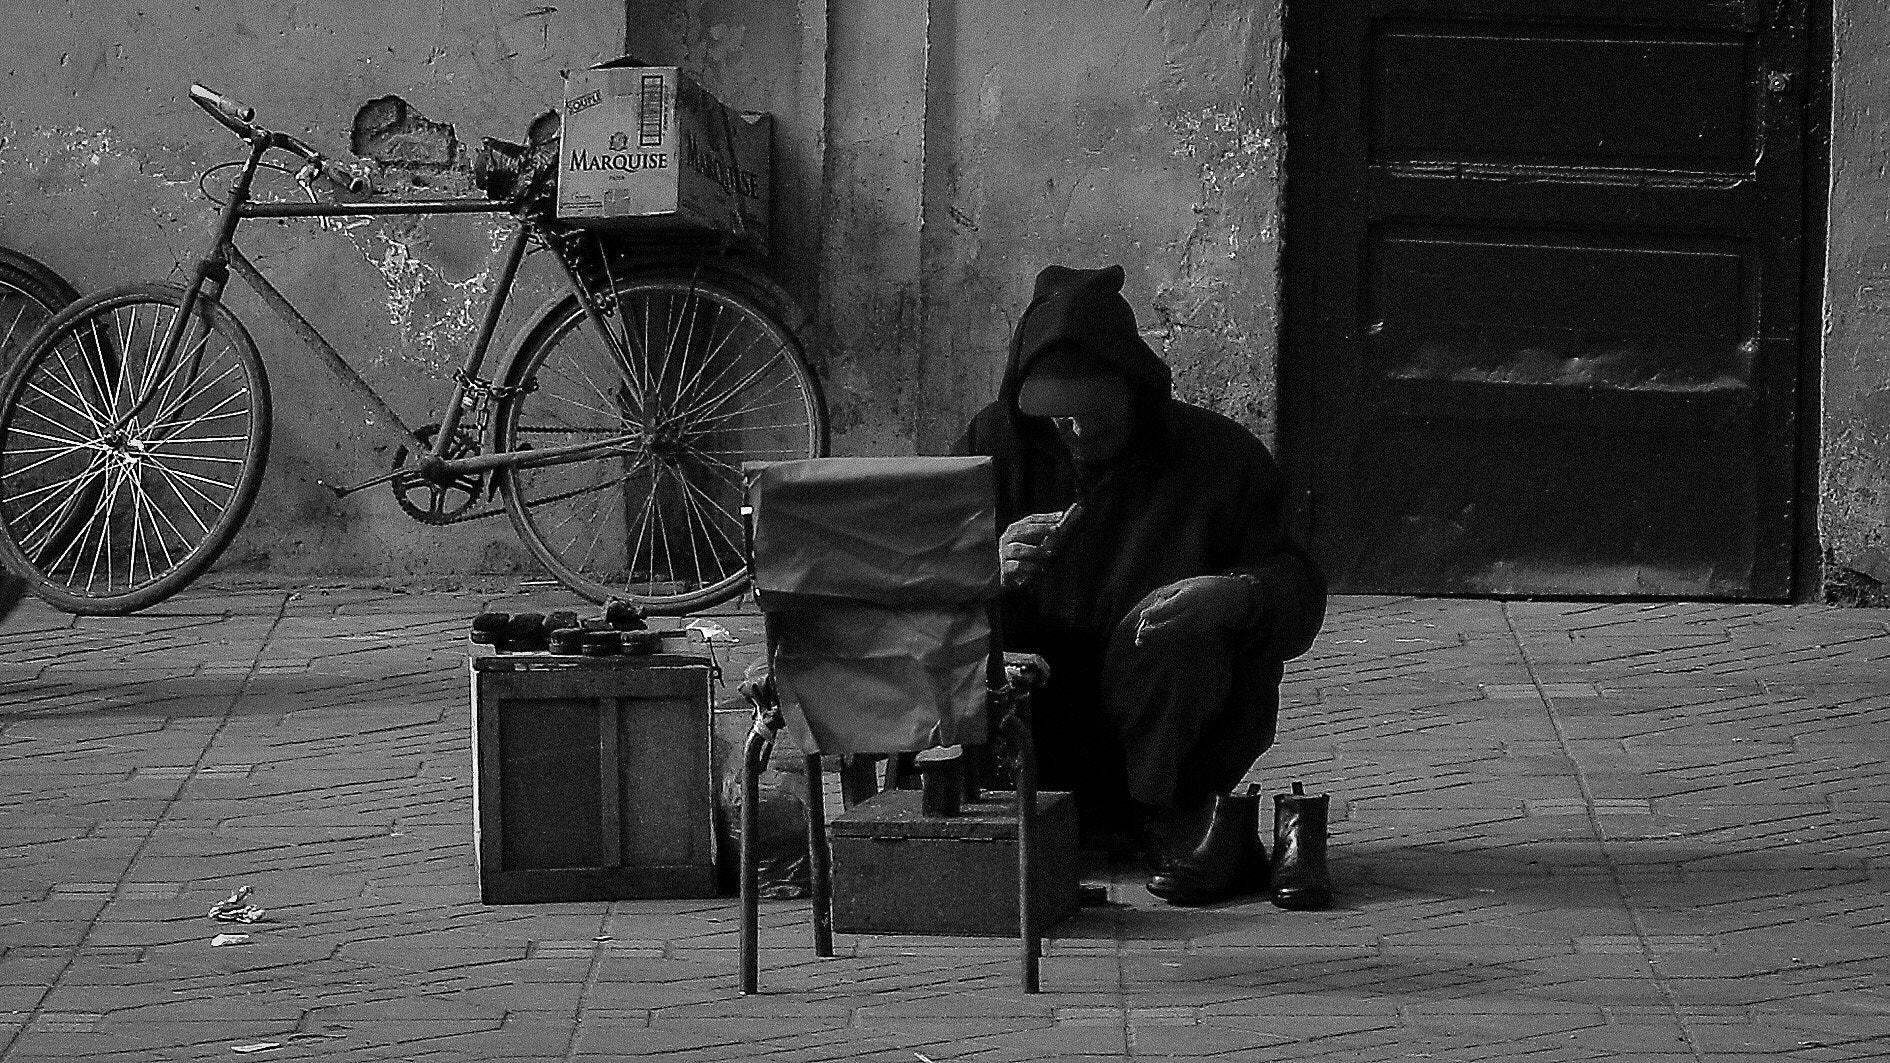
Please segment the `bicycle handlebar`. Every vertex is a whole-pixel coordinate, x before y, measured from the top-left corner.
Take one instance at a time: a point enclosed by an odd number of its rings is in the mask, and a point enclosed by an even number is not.
[[[303,160],[305,165],[297,178],[306,185],[318,178],[326,179],[344,191],[359,193],[365,190],[366,181],[351,172],[344,178],[329,172],[327,160],[316,149],[290,133],[268,130],[254,124],[254,110],[201,84],[193,83],[189,93],[192,100],[233,132],[251,143],[287,151]]]
[[[245,139],[254,140],[258,130],[251,123],[255,111],[200,84],[193,83],[189,93],[192,100],[229,129]]]

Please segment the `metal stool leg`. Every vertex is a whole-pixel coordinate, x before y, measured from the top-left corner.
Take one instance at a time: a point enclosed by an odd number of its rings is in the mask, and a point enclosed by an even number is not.
[[[820,958],[833,956],[832,933],[831,872],[824,816],[824,788],[820,755],[812,754],[805,757],[808,798],[806,804],[806,829],[808,845],[813,932],[815,952]]]
[[[758,723],[746,740],[743,761],[739,843],[740,861],[739,885],[741,906],[740,949],[740,992],[746,996],[758,992],[758,906],[757,835],[759,828],[759,776],[768,759],[771,736]]]
[[[1035,867],[1033,857],[1035,842],[1037,809],[1036,768],[1026,706],[1006,720],[1018,749],[1016,796],[1018,811],[1018,904],[1021,957],[1021,974],[1024,991],[1031,994],[1039,992],[1041,944],[1034,907]]]

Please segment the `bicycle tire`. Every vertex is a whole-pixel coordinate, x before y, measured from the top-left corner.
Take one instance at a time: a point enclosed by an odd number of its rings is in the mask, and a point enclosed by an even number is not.
[[[54,316],[0,384],[0,563],[26,580],[32,593],[66,612],[115,616],[150,607],[178,592],[210,567],[235,536],[254,501],[269,451],[270,404],[266,370],[246,329],[221,303],[200,301],[175,362],[168,369],[160,364],[161,341],[183,307],[183,288],[165,284],[118,287],[82,299]],[[156,388],[144,409],[135,411],[136,393]]]
[[[37,260],[8,248],[0,248],[0,367],[11,366],[40,327],[79,297],[77,291],[57,273]]]
[[[643,430],[639,444],[573,463],[501,470],[498,486],[519,537],[555,579],[590,601],[628,600],[659,616],[687,613],[722,603],[744,591],[748,575],[742,509],[741,462],[824,456],[829,426],[819,387],[794,334],[761,293],[730,274],[689,267],[653,266],[612,277],[608,324],[628,360],[619,360],[598,337],[574,294],[544,309],[523,333],[504,378],[509,389],[494,421],[494,445],[500,451],[565,444]]]

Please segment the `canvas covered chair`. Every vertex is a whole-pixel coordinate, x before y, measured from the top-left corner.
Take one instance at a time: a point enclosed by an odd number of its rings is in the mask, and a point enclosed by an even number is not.
[[[1032,859],[1037,801],[1027,715],[1029,667],[1006,668],[994,617],[999,584],[994,476],[989,458],[826,458],[745,466],[753,587],[767,627],[767,670],[743,686],[758,711],[743,770],[741,991],[755,993],[758,980],[758,913],[754,851],[757,776],[766,764],[775,731],[785,725],[806,756],[808,787],[807,827],[816,954],[832,956],[832,879],[821,781],[821,755],[917,753],[949,747],[986,745],[1000,728],[1013,742],[1016,763],[1019,932],[1025,988],[1037,991],[1039,927],[1032,909]]]

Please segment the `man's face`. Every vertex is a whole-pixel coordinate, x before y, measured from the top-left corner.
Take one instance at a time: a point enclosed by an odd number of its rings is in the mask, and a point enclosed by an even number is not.
[[[1121,401],[1104,408],[1099,408],[1064,416],[1052,416],[1059,437],[1076,461],[1088,463],[1102,463],[1113,459],[1127,443],[1134,427],[1132,406],[1125,396]]]
[[[1133,395],[1126,381],[1118,373],[1074,378],[1028,378],[1019,396],[1019,407],[1028,414],[1050,418],[1060,438],[1075,460],[1088,463],[1106,462],[1117,456],[1131,437],[1135,425]]]

